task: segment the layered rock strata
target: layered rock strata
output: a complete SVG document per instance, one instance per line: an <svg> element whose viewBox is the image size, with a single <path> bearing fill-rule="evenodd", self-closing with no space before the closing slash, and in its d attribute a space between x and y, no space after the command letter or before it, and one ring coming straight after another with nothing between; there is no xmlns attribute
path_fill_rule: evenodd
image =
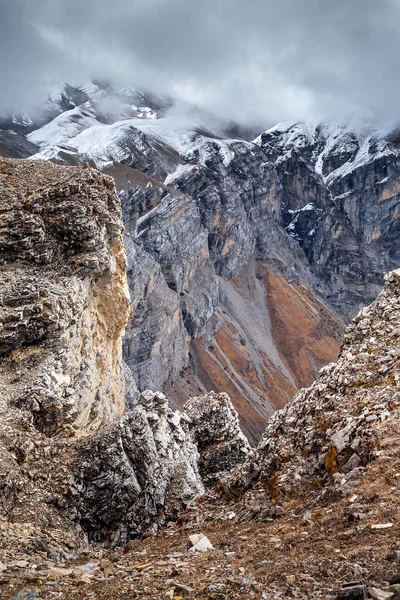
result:
<svg viewBox="0 0 400 600"><path fill-rule="evenodd" d="M1 200L0 225L0 517L12 529L6 545L16 542L23 523L30 532L28 547L33 551L59 545L60 551L69 542L70 549L79 547L78 532L66 513L64 496L75 464L77 440L107 428L120 417L124 409L125 384L123 375L122 338L130 313L120 207L113 180L87 168L61 167L45 162L0 159L0 188Z"/></svg>
<svg viewBox="0 0 400 600"><path fill-rule="evenodd" d="M94 170L78 168L63 168L44 162L0 160L2 211L0 217L0 258L2 267L0 278L1 310L0 349L2 366L0 388L9 405L30 413L36 428L50 436L64 428L93 430L117 417L123 410L124 385L121 340L130 315L125 253L123 244L119 204L112 179L103 176Z"/></svg>

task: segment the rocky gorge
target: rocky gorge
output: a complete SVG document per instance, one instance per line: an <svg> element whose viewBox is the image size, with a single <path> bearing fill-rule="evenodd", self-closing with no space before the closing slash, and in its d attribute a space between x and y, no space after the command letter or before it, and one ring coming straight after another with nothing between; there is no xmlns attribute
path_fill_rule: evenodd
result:
<svg viewBox="0 0 400 600"><path fill-rule="evenodd" d="M202 126L171 121L166 103L125 91L112 92L96 84L83 90L64 86L59 96L53 96L40 122L18 117L2 121L1 152L24 159L0 158L0 491L0 597L32 598L164 598L199 597L312 598L396 598L398 457L399 320L398 151L396 136L380 136L375 130L290 123L274 127L251 142L214 133ZM116 93L124 108L119 120L102 110L104 94ZM392 590L385 587L385 577L392 579Z"/></svg>
<svg viewBox="0 0 400 600"><path fill-rule="evenodd" d="M363 308L346 330L338 361L322 368L316 381L270 419L258 447L251 449L239 426L239 417L226 394L209 393L188 399L183 412L173 411L163 393L144 391L130 409L124 408L122 335L131 315L118 199L111 179L88 167L61 167L47 163L2 159L0 164L2 199L2 320L0 462L0 544L2 548L0 598L26 598L110 598L221 597L296 598L396 598L398 508L394 499L398 490L399 319L400 271L388 272L383 290L371 307Z"/></svg>

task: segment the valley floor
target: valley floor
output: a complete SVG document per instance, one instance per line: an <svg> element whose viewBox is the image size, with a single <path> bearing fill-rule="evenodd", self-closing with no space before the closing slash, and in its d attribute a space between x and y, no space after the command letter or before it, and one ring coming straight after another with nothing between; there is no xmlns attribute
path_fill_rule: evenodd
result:
<svg viewBox="0 0 400 600"><path fill-rule="evenodd" d="M368 587L385 588L387 579L400 569L400 508L397 500L400 493L400 423L393 414L394 419L381 425L379 457L368 465L352 495L342 498L330 489L323 501L313 507L301 493L284 505L284 513L271 520L262 520L260 513L251 520L268 491L257 485L245 501L228 501L216 496L203 497L183 515L178 523L162 531L159 535L129 542L124 549L112 550L96 547L72 563L59 565L52 571L51 566L42 565L42 572L33 567L39 556L17 556L30 564L5 570L0 578L0 599L8 600L22 588L40 591L39 599L98 600L185 598L192 597L200 599L250 598L268 600L283 598L314 599L335 599L342 584L363 579ZM202 554L192 554L186 549L189 535L202 532L208 537L215 549ZM375 528L376 524L389 526L385 528ZM179 583L192 589L180 588Z"/></svg>

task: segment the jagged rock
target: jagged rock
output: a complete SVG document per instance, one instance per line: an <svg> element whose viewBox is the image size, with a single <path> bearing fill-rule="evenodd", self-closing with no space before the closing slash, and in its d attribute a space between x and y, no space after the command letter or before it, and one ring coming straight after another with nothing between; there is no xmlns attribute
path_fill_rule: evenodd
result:
<svg viewBox="0 0 400 600"><path fill-rule="evenodd" d="M393 218L399 207L398 178L399 151L396 142L373 132L373 128L367 127L358 131L350 127L322 124L316 127L308 123L294 123L279 124L261 135L256 141L274 165L281 185L281 214L286 231L301 245L314 272L328 287L328 299L340 313L352 316L356 309L375 299L381 286L384 273L398 266L399 250L398 219Z"/></svg>
<svg viewBox="0 0 400 600"><path fill-rule="evenodd" d="M190 419L190 428L200 453L199 468L202 479L206 486L214 485L218 480L235 466L245 461L250 449L248 441L240 429L238 416L227 394L223 393L217 394L212 392L204 396L200 396L190 399L184 406L184 410Z"/></svg>
<svg viewBox="0 0 400 600"><path fill-rule="evenodd" d="M242 466L238 467L223 480L223 487L230 493L240 493L259 477L263 481L272 503L276 503L280 497L288 499L300 481L304 489L314 481L321 481L321 486L316 491L316 497L320 497L328 485L344 495L352 493L359 482L357 478L362 474L363 468L375 455L376 440L380 430L400 403L400 384L399 365L400 355L398 351L400 315L400 269L385 275L385 287L374 303L365 310L346 331L345 340L337 363L329 364L320 371L320 376L312 386L299 392L291 404L271 417L259 446ZM372 414L380 415L377 421L368 422L367 417ZM389 527L393 524L383 524L378 527Z"/></svg>
<svg viewBox="0 0 400 600"><path fill-rule="evenodd" d="M0 219L0 526L4 519L9 529L10 550L19 545L35 553L38 548L52 556L69 556L69 548L79 548L78 532L66 515L64 495L73 466L77 440L117 421L124 409L124 385L122 351L122 338L130 313L120 206L113 180L90 168L62 167L43 161L23 161L0 158L0 187L2 208Z"/></svg>
<svg viewBox="0 0 400 600"><path fill-rule="evenodd" d="M112 534L114 545L123 545L130 539L175 519L193 499L204 491L203 484L210 485L224 475L235 465L244 461L249 451L249 444L240 429L237 414L226 394L210 394L190 400L186 406L187 412L180 413L171 409L165 395L147 390L140 395L139 403L126 413L112 430L87 441L81 448L78 470L70 483L71 506L80 524L92 540L101 540ZM208 549L207 542L201 542L199 552Z"/></svg>
<svg viewBox="0 0 400 600"><path fill-rule="evenodd" d="M91 539L100 540L113 533L113 545L122 545L129 539L144 533L152 527L156 527L176 518L195 497L204 492L197 466L198 451L189 434L186 416L170 409L164 394L145 391L141 395L138 405L124 415L112 431L96 440L91 440L82 448L77 471L71 483L71 501L76 510L76 517Z"/></svg>
<svg viewBox="0 0 400 600"><path fill-rule="evenodd" d="M119 204L112 181L93 170L57 167L47 162L0 160L0 179L3 209L0 218L1 275L0 280L0 352L3 356L0 383L0 390L9 404L31 412L35 424L39 429L53 433L70 423L77 427L96 426L122 413L124 388L122 373L121 340L129 315L125 254L123 246ZM4 388L12 372L14 386Z"/></svg>

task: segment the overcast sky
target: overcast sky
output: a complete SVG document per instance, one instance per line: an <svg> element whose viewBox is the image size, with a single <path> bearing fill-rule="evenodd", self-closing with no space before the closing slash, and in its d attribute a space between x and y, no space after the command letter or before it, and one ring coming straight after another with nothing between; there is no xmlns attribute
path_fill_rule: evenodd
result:
<svg viewBox="0 0 400 600"><path fill-rule="evenodd" d="M4 108L14 103L25 105L43 90L43 80L64 80L72 83L100 78L174 95L207 108L223 116L245 122L276 122L288 119L320 119L328 116L341 117L357 105L374 111L381 119L392 122L400 121L400 0L0 0L0 40L1 48L0 71L0 106Z"/></svg>

